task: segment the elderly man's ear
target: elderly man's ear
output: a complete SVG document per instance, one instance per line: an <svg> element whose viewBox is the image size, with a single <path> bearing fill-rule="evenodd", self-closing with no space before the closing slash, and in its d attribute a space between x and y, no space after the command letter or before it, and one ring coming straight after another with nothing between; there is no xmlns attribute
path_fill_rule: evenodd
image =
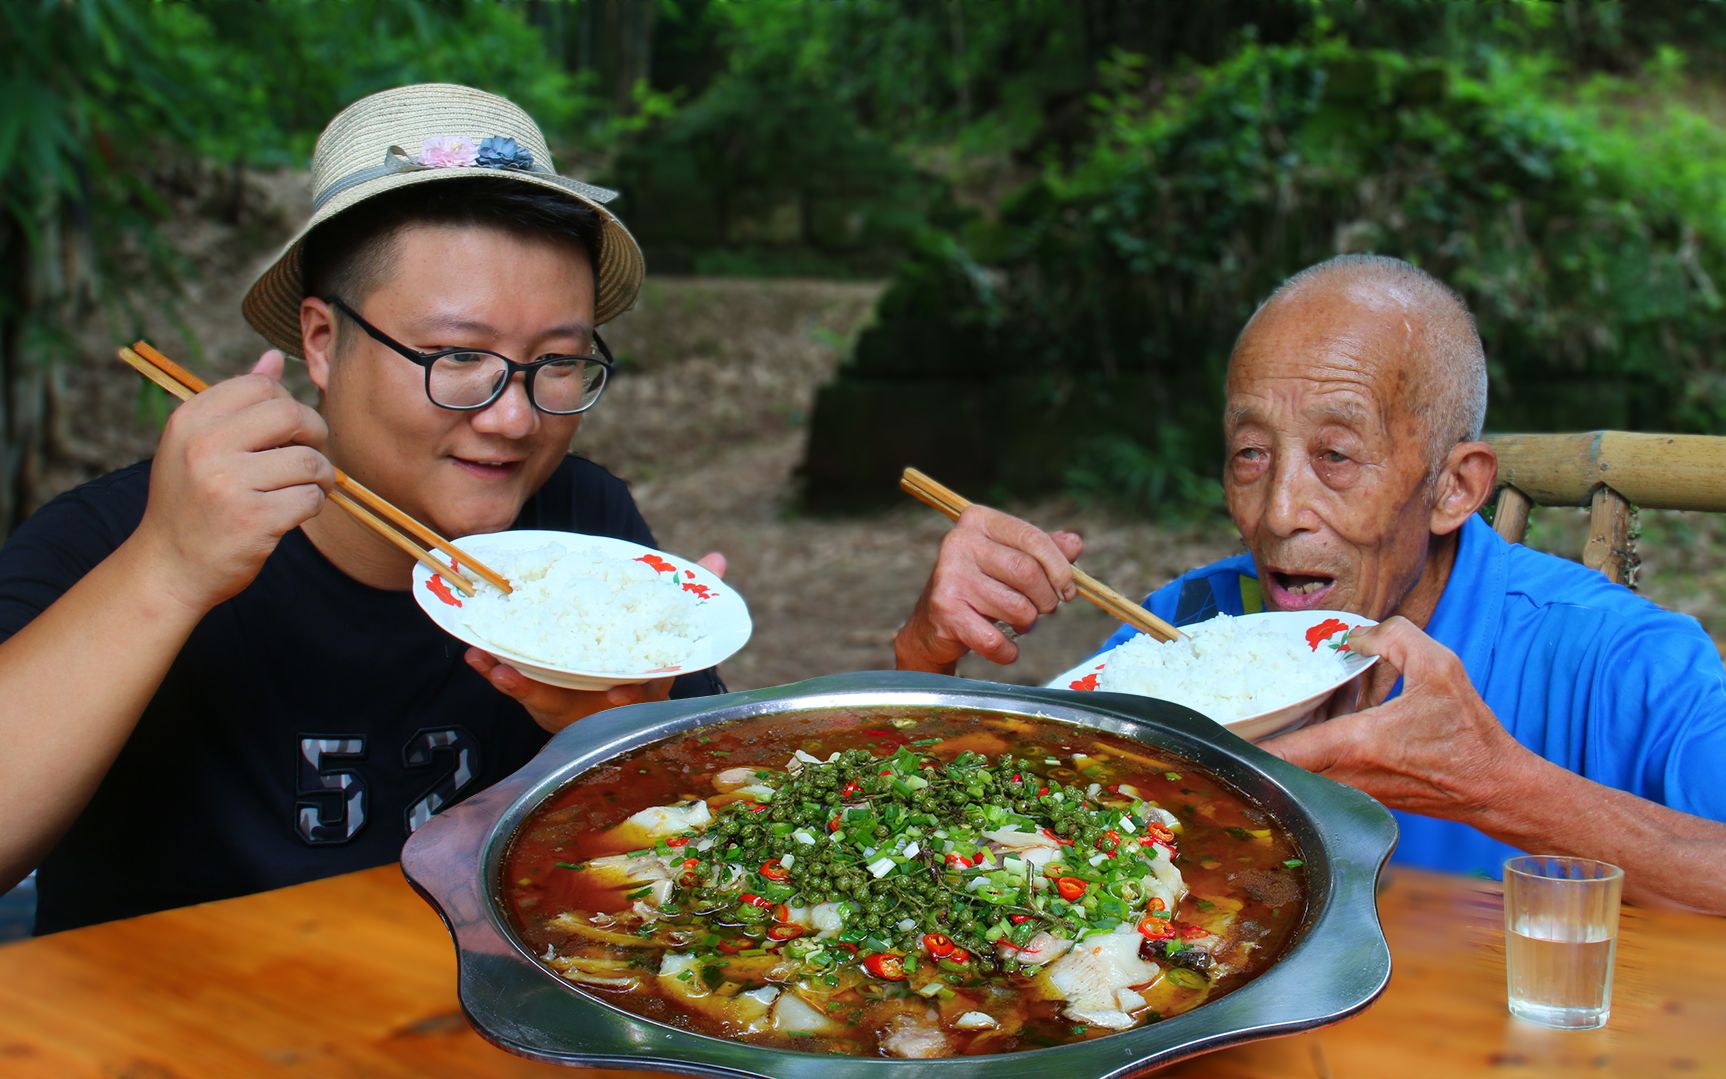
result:
<svg viewBox="0 0 1726 1079"><path fill-rule="evenodd" d="M1462 442L1452 448L1442 467L1431 515L1430 531L1436 535L1447 535L1457 530L1482 507L1495 488L1497 465L1495 451L1486 442Z"/></svg>

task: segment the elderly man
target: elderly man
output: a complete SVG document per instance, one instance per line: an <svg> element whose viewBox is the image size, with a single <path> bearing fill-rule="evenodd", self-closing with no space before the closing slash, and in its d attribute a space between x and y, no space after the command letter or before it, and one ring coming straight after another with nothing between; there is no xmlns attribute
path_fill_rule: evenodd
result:
<svg viewBox="0 0 1726 1079"><path fill-rule="evenodd" d="M631 305L642 280L642 258L627 229L602 205L610 194L555 173L535 122L507 100L461 86L427 85L390 90L355 103L333 120L316 146L311 219L245 298L245 316L274 346L250 373L212 387L173 413L154 458L89 483L43 507L0 552L0 715L7 753L0 770L0 886L39 865L38 932L272 887L394 860L407 833L433 813L517 769L559 728L602 708L647 698L721 691L713 671L595 694L553 689L452 641L421 614L408 592L413 561L325 501L337 466L444 535L542 527L654 542L622 481L567 451L585 410L596 402L612 365L595 328ZM303 355L320 400L313 411L280 387L284 352Z"/></svg>
<svg viewBox="0 0 1726 1079"><path fill-rule="evenodd" d="M1382 257L1344 255L1286 281L1249 321L1232 352L1227 379L1225 487L1230 511L1249 552L1187 574L1146 599L1148 608L1177 623L1258 610L1344 609L1383 621L1350 639L1357 652L1382 657L1357 689L1359 701L1332 702L1332 712L1354 712L1270 741L1264 747L1304 767L1356 786L1399 811L1401 862L1497 876L1503 859L1520 850L1588 855L1624 866L1628 896L1726 913L1726 681L1719 654L1694 620L1665 611L1575 563L1504 543L1476 514L1494 487L1497 459L1480 439L1487 394L1485 361L1471 316L1453 291L1409 264ZM1018 651L993 623L1025 627L1075 594L1069 564L1083 549L1074 533L1047 533L998 512L976 508L946 537L929 583L894 644L900 668L949 672L967 650L1007 664Z"/></svg>

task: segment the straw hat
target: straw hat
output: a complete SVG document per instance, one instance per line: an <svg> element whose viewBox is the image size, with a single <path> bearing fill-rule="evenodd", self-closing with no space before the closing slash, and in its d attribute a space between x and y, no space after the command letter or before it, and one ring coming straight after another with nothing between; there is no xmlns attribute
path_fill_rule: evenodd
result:
<svg viewBox="0 0 1726 1079"><path fill-rule="evenodd" d="M383 91L359 100L340 112L321 133L312 158L313 199L311 216L272 265L255 282L241 305L247 321L275 346L297 356L301 351L299 312L302 298L302 245L313 228L375 196L410 185L442 180L484 177L532 184L563 194L595 211L603 224L597 261L596 323L604 323L631 307L646 271L640 249L624 225L602 205L617 193L556 174L543 134L529 115L505 98L458 84L419 84Z"/></svg>

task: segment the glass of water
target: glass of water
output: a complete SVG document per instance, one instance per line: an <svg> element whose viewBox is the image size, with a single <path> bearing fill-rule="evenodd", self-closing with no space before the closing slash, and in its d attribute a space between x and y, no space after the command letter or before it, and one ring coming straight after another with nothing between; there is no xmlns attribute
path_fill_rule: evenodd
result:
<svg viewBox="0 0 1726 1079"><path fill-rule="evenodd" d="M1552 1028L1581 1030L1599 1028L1608 1020L1623 876L1620 867L1590 859L1560 856L1532 855L1507 859L1503 869L1508 1001L1511 1014Z"/></svg>

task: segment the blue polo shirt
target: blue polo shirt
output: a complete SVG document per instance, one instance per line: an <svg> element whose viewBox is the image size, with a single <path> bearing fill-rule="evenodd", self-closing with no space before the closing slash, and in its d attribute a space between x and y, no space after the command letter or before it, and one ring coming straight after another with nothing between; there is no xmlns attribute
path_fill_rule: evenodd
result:
<svg viewBox="0 0 1726 1079"><path fill-rule="evenodd" d="M1667 611L1581 564L1505 542L1478 516L1463 525L1455 566L1425 632L1460 657L1476 690L1515 739L1538 755L1592 780L1707 819L1726 820L1726 669L1712 640L1693 618ZM1188 573L1148 596L1144 606L1179 626L1225 613L1237 615L1262 609L1252 556L1241 554ZM1522 852L1459 822L1395 812L1402 833L1394 859L1416 866L1499 877L1503 859ZM1105 645L1111 648L1136 632L1124 625ZM1401 693L1400 679L1389 696Z"/></svg>

